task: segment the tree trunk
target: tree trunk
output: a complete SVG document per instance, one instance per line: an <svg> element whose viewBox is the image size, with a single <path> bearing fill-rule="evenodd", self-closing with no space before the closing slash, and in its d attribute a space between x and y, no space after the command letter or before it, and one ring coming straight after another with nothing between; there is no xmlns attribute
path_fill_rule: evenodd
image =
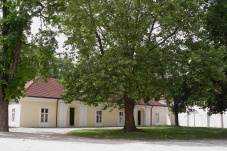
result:
<svg viewBox="0 0 227 151"><path fill-rule="evenodd" d="M123 130L127 132L139 131L138 130L136 127L134 119L134 105L135 107L134 102L133 100L128 98L129 97L125 97L124 100L125 116L125 122Z"/></svg>
<svg viewBox="0 0 227 151"><path fill-rule="evenodd" d="M0 132L9 132L8 121L8 107L9 103L5 96L5 90L6 84L1 84L0 82ZM0 80L1 80L7 83L8 81L9 83L9 73L8 73L10 68L9 59L7 55L8 53L9 55L9 44L5 42L2 44L2 48L3 52L1 58L2 56L3 61L2 65L5 72L1 73L0 74ZM10 31L10 27L8 23L5 20L2 25L2 33L1 33L3 38L7 37ZM9 13L9 11L7 5L6 6L7 0L2 0L2 18L5 19L6 19Z"/></svg>
<svg viewBox="0 0 227 151"><path fill-rule="evenodd" d="M5 96L3 90L2 85L0 85L0 132L9 132L8 121L8 107L9 103L6 99L5 101Z"/></svg>
<svg viewBox="0 0 227 151"><path fill-rule="evenodd" d="M178 111L176 111L174 112L175 120L175 126L179 126L179 120L178 115Z"/></svg>
<svg viewBox="0 0 227 151"><path fill-rule="evenodd" d="M178 101L175 97L174 100L174 112L175 122L175 126L179 126L179 120L178 116L179 112L178 105Z"/></svg>

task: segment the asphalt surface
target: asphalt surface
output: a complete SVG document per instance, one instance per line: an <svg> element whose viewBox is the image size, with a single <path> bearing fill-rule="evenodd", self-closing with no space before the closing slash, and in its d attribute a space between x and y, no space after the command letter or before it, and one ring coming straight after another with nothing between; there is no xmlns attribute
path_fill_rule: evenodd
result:
<svg viewBox="0 0 227 151"><path fill-rule="evenodd" d="M210 140L212 139L204 140L188 140L190 141L182 140L161 140L157 141L133 140L122 140L100 139L93 139L77 137L71 136L66 133L72 130L75 130L75 128L11 128L9 133L4 133L0 132L0 151L79 151L83 150L84 151L193 151L204 151L202 150L211 151L227 151L227 140Z"/></svg>

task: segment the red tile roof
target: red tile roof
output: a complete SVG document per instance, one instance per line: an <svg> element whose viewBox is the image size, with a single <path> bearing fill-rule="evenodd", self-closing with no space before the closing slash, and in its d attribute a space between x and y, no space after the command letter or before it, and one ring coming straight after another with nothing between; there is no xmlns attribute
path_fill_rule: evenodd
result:
<svg viewBox="0 0 227 151"><path fill-rule="evenodd" d="M167 107L167 105L159 103L158 101L155 101L155 99L152 99L146 103L142 100L138 102L138 105L145 105L154 106L158 106Z"/></svg>
<svg viewBox="0 0 227 151"><path fill-rule="evenodd" d="M52 78L48 78L46 82L42 79L38 77L33 81L29 81L25 86L25 95L30 97L34 97L47 98L59 99L63 98L61 96L63 93L63 87L61 83L60 84L60 80Z"/></svg>
<svg viewBox="0 0 227 151"><path fill-rule="evenodd" d="M25 95L29 97L49 98L56 99L62 99L61 95L63 94L63 88L62 84L61 84L59 79L49 78L45 81L39 77L34 80L27 82L27 84L25 86ZM146 103L142 100L138 102L138 105L143 105L156 106L160 106L167 107L167 105L163 104L162 104L158 102L153 99L150 100L150 101Z"/></svg>

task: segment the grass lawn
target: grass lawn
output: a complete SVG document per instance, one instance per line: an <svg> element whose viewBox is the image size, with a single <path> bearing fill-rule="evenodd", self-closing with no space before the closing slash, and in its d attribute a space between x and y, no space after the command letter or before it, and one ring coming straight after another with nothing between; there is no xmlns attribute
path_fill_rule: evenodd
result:
<svg viewBox="0 0 227 151"><path fill-rule="evenodd" d="M157 127L139 127L139 129L143 131L141 132L133 132L127 133L122 131L122 129L116 128L99 128L85 129L77 130L69 132L70 135L74 135L76 136L92 138L107 139L124 139L145 140L153 140L174 139L180 140L185 139L183 140L192 139L227 139L227 129L217 128L209 128L189 127L185 127L165 126L159 126Z"/></svg>

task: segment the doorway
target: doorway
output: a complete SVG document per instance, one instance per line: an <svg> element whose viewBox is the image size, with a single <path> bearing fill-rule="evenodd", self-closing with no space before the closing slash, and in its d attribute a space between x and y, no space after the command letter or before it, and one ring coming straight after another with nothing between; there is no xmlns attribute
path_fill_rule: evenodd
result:
<svg viewBox="0 0 227 151"><path fill-rule="evenodd" d="M141 111L138 111L138 119L137 117L138 121L137 122L139 123L137 123L140 127L141 123Z"/></svg>
<svg viewBox="0 0 227 151"><path fill-rule="evenodd" d="M75 108L70 108L70 118L69 116L70 120L69 126L70 124L70 126L74 126L75 122L74 124L75 120L74 122L75 114Z"/></svg>

